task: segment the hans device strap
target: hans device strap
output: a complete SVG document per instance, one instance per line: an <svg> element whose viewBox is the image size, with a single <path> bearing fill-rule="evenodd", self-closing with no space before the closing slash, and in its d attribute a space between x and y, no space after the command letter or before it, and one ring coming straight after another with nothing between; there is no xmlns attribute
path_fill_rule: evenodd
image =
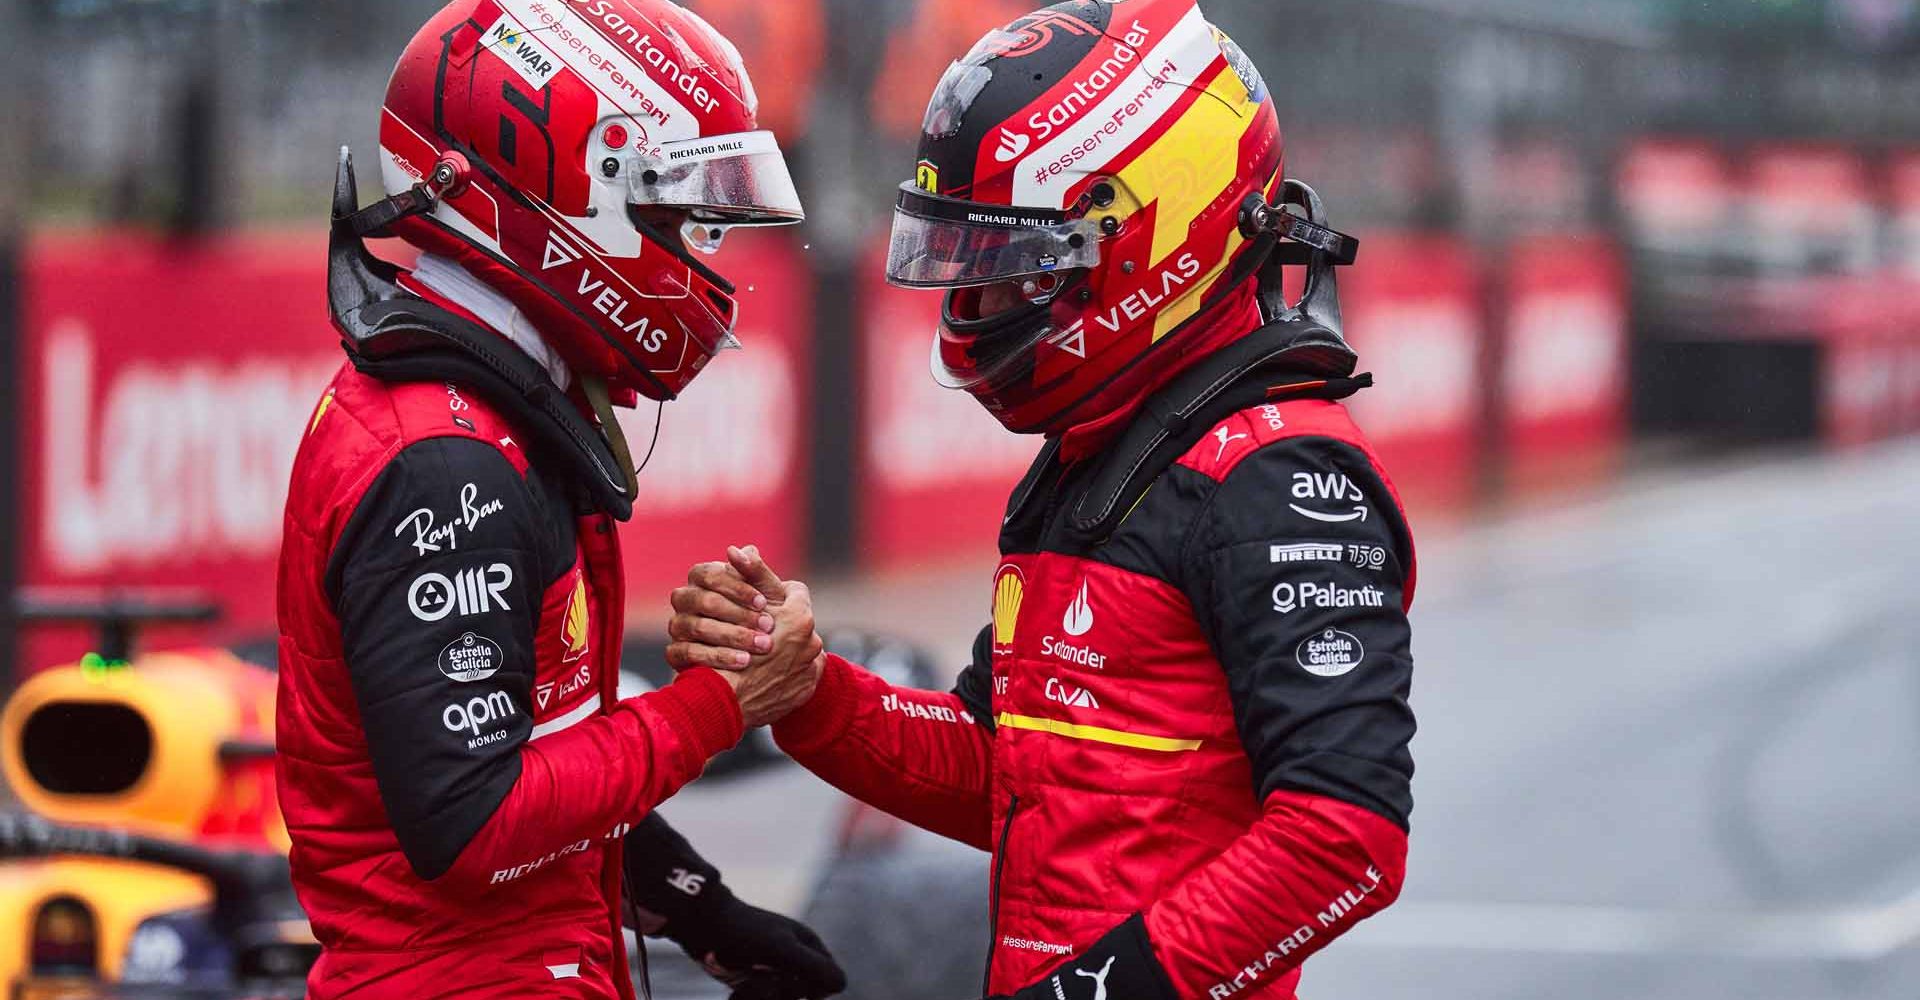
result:
<svg viewBox="0 0 1920 1000"><path fill-rule="evenodd" d="M1333 332L1302 318L1266 325L1208 358L1149 398L1131 424L1095 459L1093 467L1072 477L1079 486L1062 500L1067 509L1064 531L1077 547L1092 547L1107 539L1159 476L1222 419L1238 411L1261 403L1303 398L1342 399L1372 385L1371 374L1352 375L1357 358ZM1009 531L1046 530L1046 525L1029 522L1041 506L1034 501L1051 493L1065 471L1058 461L1058 440L1049 441L1011 498L1005 523Z"/></svg>

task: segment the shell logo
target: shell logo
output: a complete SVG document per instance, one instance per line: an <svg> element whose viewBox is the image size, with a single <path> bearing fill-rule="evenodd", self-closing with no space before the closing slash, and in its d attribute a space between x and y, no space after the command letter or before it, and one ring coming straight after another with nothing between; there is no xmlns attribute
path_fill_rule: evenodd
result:
<svg viewBox="0 0 1920 1000"><path fill-rule="evenodd" d="M997 573L994 589L992 626L994 646L1001 649L1011 646L1024 593L1024 576L1016 565L1006 564Z"/></svg>
<svg viewBox="0 0 1920 1000"><path fill-rule="evenodd" d="M576 573L574 590L569 597L562 626L562 637L566 645L562 662L572 662L587 654L589 642L589 611L588 596L583 574Z"/></svg>

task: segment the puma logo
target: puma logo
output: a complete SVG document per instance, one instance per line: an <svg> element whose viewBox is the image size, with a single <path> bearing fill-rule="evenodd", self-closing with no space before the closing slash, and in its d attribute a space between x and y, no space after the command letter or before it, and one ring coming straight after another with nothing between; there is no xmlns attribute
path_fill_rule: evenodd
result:
<svg viewBox="0 0 1920 1000"><path fill-rule="evenodd" d="M1213 432L1213 436L1219 441L1219 447L1216 457L1216 462L1223 458L1225 449L1235 441L1250 438L1249 434L1233 434L1228 427L1220 427Z"/></svg>
<svg viewBox="0 0 1920 1000"><path fill-rule="evenodd" d="M1117 956L1109 958L1098 974L1079 969L1074 970L1076 975L1094 979L1096 984L1093 1000L1107 1000L1108 989L1106 983L1106 979Z"/></svg>

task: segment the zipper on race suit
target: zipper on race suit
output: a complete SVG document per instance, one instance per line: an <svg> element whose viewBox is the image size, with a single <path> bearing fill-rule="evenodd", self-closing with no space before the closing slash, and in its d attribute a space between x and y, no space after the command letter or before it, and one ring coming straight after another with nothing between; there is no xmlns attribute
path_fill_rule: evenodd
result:
<svg viewBox="0 0 1920 1000"><path fill-rule="evenodd" d="M1009 806L1000 836L994 862L994 868L990 884L989 905L989 946L987 950L986 968L983 973L982 996L990 996L991 971L999 940L998 929L998 914L1001 884L1012 823L1017 809L1019 800L1017 794L1010 796Z"/></svg>

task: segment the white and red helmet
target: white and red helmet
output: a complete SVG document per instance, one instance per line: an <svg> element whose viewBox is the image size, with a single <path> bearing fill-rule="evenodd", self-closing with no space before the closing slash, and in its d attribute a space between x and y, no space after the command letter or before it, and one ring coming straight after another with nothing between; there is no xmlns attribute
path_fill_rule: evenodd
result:
<svg viewBox="0 0 1920 1000"><path fill-rule="evenodd" d="M757 97L737 49L702 19L668 0L455 0L431 19L407 46L390 81L380 128L383 180L389 195L403 195L448 163L431 210L397 219L386 230L428 252L450 257L512 301L579 373L658 400L674 398L730 339L738 316L733 285L687 251L712 251L730 226L791 224L803 220L803 211L777 141L756 125Z"/></svg>
<svg viewBox="0 0 1920 1000"><path fill-rule="evenodd" d="M1188 322L1253 278L1275 246L1253 217L1282 194L1283 142L1273 102L1253 62L1189 0L1071 0L1036 11L990 33L947 70L926 111L916 176L899 191L887 273L897 286L949 289L932 362L940 383L970 392L1014 431L1053 433L1100 414L1181 360ZM1025 293L1018 307L982 316L982 288L1012 280Z"/></svg>

